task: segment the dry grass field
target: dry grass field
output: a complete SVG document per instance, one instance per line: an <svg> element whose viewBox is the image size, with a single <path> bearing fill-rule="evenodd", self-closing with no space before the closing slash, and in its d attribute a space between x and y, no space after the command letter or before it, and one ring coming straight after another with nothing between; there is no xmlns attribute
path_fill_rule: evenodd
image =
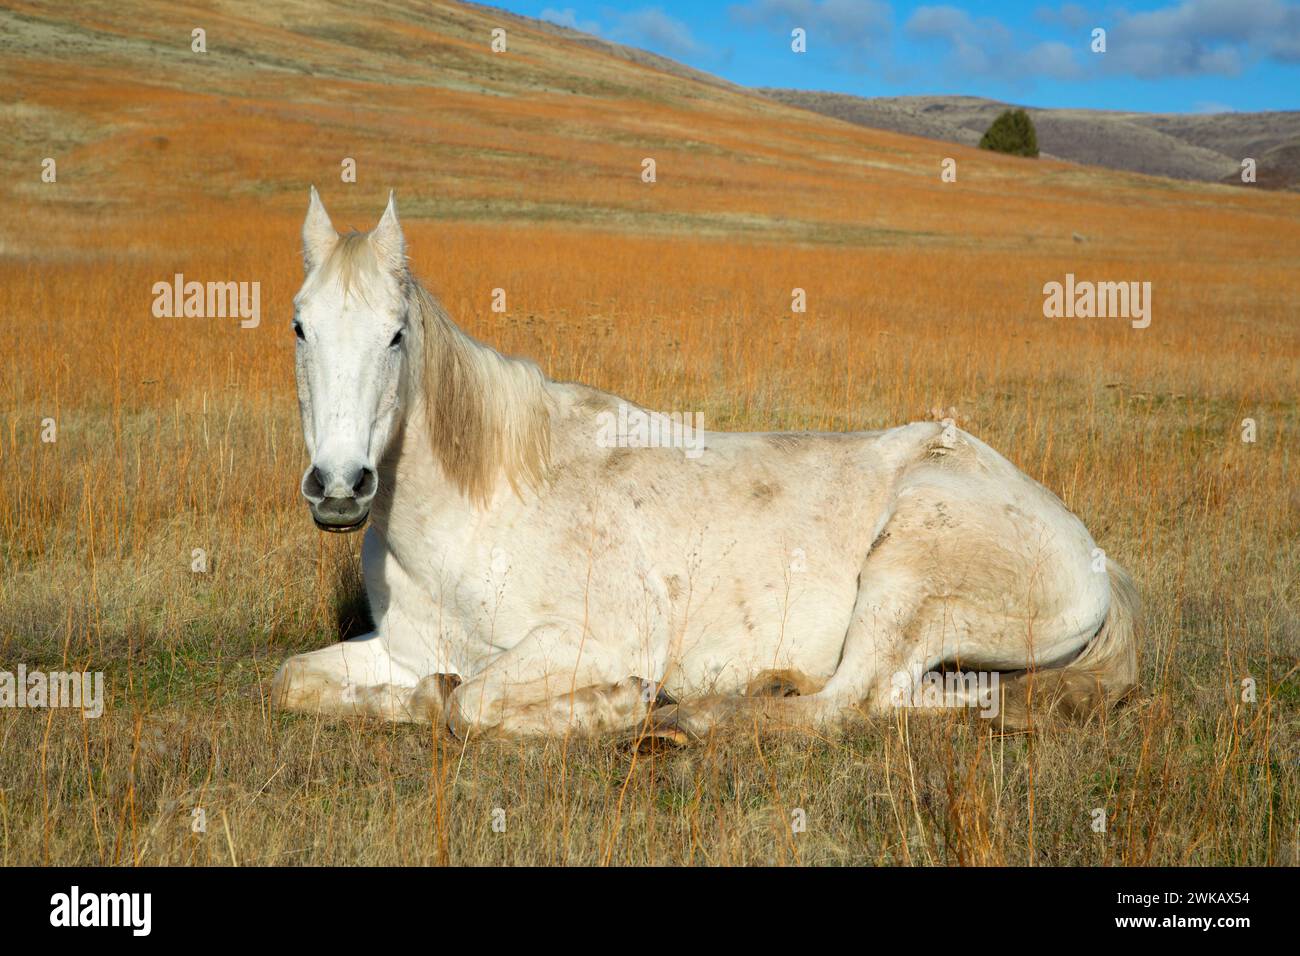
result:
<svg viewBox="0 0 1300 956"><path fill-rule="evenodd" d="M0 209L0 666L104 671L107 712L0 710L0 864L1300 864L1300 318L1300 196L1125 175L867 130L633 63L483 9L424 3L194 3L160 12L137 2L0 3ZM1139 694L1103 724L997 737L967 714L866 720L831 738L732 732L674 752L640 754L619 739L461 745L440 728L325 722L268 710L269 679L283 658L361 630L357 536L329 537L314 529L297 490L305 460L293 391L291 300L302 274L297 231L314 181L339 226L372 227L391 186L398 191L414 269L467 331L564 379L582 380L660 409L701 411L711 429L849 429L888 427L954 406L960 423L1056 492L1139 582L1147 610ZM1042 285L1065 277L1152 282L1153 323L1042 317ZM151 287L180 271L189 279L261 282L261 322L153 317ZM509 52L489 52L489 31L508 28ZM358 183L339 182L342 158L357 159ZM192 28L207 29L207 54L190 52ZM790 313L793 287L807 290L808 313ZM958 182L940 182L942 158L957 159ZM42 158L57 159L57 183L41 182ZM640 181L642 158L657 160L658 182ZM504 316L489 308L496 287L509 293ZM207 573L190 572L194 548L208 554ZM1241 441L1244 418L1257 422L1257 441Z"/></svg>

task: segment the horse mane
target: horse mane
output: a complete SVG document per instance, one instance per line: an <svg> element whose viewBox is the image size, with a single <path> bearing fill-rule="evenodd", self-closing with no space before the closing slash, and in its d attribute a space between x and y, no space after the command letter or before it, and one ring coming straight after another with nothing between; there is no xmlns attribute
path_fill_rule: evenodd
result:
<svg viewBox="0 0 1300 956"><path fill-rule="evenodd" d="M543 484L549 465L550 439L549 401L540 369L530 361L504 356L459 329L438 301L407 274L408 301L420 323L422 335L422 367L411 379L425 410L430 447L451 482L474 503L488 504L501 471L517 495L524 486L536 490Z"/></svg>

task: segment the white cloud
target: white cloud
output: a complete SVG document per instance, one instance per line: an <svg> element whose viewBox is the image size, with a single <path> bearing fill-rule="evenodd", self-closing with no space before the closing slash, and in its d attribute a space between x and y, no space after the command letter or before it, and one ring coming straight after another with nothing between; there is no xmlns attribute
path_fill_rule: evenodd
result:
<svg viewBox="0 0 1300 956"><path fill-rule="evenodd" d="M955 76L989 78L1007 81L1017 81L1038 77L1070 79L1080 76L1082 71L1073 49L1065 43L1052 41L1028 45L997 19L985 17L975 18L962 9L946 5L918 7L905 25L905 33L915 40L934 42L948 47L943 69Z"/></svg>
<svg viewBox="0 0 1300 956"><path fill-rule="evenodd" d="M1237 75L1248 61L1266 58L1300 62L1300 8L1275 0L1183 0L1177 4L1151 11L1119 15L1108 33L1107 69L1143 77L1158 77L1176 75Z"/></svg>
<svg viewBox="0 0 1300 956"><path fill-rule="evenodd" d="M1050 41L1037 44L1020 56L1018 65L1026 74L1061 80L1075 79L1082 75L1082 70L1074 54L1075 50L1063 42Z"/></svg>
<svg viewBox="0 0 1300 956"><path fill-rule="evenodd" d="M993 17L976 17L951 5L919 6L904 26L906 34L915 40L939 43L948 47L944 66L953 74L1016 81L1036 78L1073 79L1082 77L1086 68L1143 78L1201 75L1236 76L1252 62L1263 59L1300 63L1300 5L1282 0L1179 0L1156 9L1138 12L1117 9L1088 11L1075 2L1036 10L1033 18L1066 36L1040 43L1014 32ZM1103 55L1090 53L1091 29L1099 26L1107 30L1107 50Z"/></svg>
<svg viewBox="0 0 1300 956"><path fill-rule="evenodd" d="M808 48L811 52L820 46L834 50L850 66L861 69L870 60L878 61L887 55L892 32L893 16L891 5L883 0L750 0L729 8L730 19L742 26L767 28L787 38L795 27L803 28L807 33Z"/></svg>
<svg viewBox="0 0 1300 956"><path fill-rule="evenodd" d="M620 14L608 32L609 38L631 45L644 47L658 53L679 58L692 57L708 51L693 36L688 26L667 14L660 7L651 7Z"/></svg>

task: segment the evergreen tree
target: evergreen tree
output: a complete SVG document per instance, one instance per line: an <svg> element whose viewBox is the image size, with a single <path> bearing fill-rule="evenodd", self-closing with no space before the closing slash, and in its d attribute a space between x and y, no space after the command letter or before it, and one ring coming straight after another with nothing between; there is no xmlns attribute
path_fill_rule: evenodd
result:
<svg viewBox="0 0 1300 956"><path fill-rule="evenodd" d="M1037 144L1036 133L1031 119L1023 109L1005 111L997 117L980 140L979 147L999 152L1028 157L1037 157L1039 152Z"/></svg>

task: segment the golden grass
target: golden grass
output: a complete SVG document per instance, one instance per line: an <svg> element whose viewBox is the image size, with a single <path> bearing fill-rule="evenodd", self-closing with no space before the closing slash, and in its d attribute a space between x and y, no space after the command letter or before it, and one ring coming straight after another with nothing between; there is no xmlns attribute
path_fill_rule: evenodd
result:
<svg viewBox="0 0 1300 956"><path fill-rule="evenodd" d="M20 128L23 155L8 158L0 255L0 664L105 670L111 705L97 722L64 712L0 711L0 863L837 863L1272 864L1298 861L1300 483L1296 479L1300 197L1182 184L1011 159L859 129L639 69L520 30L519 70L476 52L484 14L446 9L387 30L397 54L312 35L281 6L241 24L241 45L259 57L345 64L313 78L168 53L168 19L132 26L118 4L86 4L106 37L151 31L142 45L100 48L74 71L33 48L0 64L25 109L0 113ZM299 280L297 236L309 181L320 184L337 226L374 224L389 185L397 186L415 269L468 331L565 379L580 379L659 408L702 411L710 428L875 429L955 405L960 422L1061 495L1113 557L1132 569L1149 607L1139 698L1104 726L994 739L963 718L866 722L831 740L737 733L680 753L637 756L610 740L460 746L437 729L323 723L267 713L266 685L280 660L358 628L356 544L316 533L296 492L304 460L292 391L290 301ZM262 282L262 326L242 331L235 320L152 318L150 286L180 270L189 278ZM1064 276L1153 282L1154 322L1043 319L1041 284ZM332 186L342 155L358 157L361 184ZM39 157L59 156L59 184L39 183ZM938 182L941 156L958 157L959 183ZM658 158L660 182L638 182L643 155ZM1255 704L1228 691L1249 675L1259 683ZM791 288L807 290L808 314L790 314ZM209 573L190 574L191 549L209 553ZM494 287L507 289L508 315L489 311ZM1258 421L1258 442L1239 441L1244 417ZM58 442L40 442L43 418L57 419ZM1095 807L1108 810L1107 833L1090 830ZM808 830L790 832L793 809L806 810ZM191 831L193 808L205 808L207 832Z"/></svg>

